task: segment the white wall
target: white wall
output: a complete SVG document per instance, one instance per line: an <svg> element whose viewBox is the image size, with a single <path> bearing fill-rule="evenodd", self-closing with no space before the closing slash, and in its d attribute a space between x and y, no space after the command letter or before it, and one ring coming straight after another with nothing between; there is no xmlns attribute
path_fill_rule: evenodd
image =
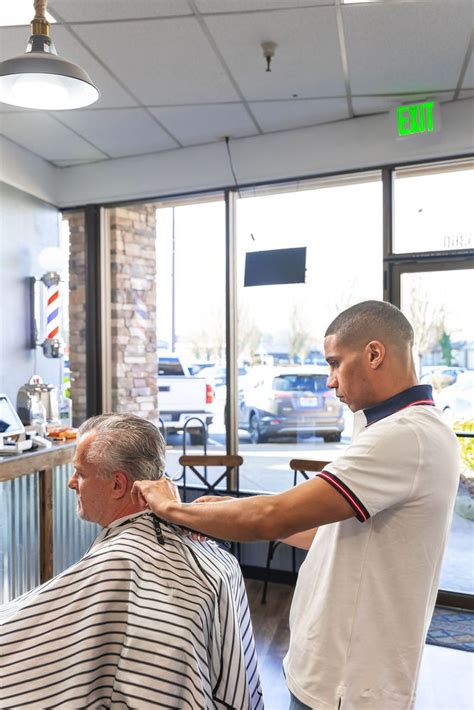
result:
<svg viewBox="0 0 474 710"><path fill-rule="evenodd" d="M41 348L29 349L30 321L29 295L27 279L32 276L39 278L45 271L38 262L38 254L44 247L59 246L59 221L57 209L24 192L0 182L0 327L1 331L0 344L0 392L6 393L15 405L17 389L34 374L39 374L45 382L60 386L60 360L45 358Z"/></svg>
<svg viewBox="0 0 474 710"><path fill-rule="evenodd" d="M312 127L235 140L230 144L235 170L240 184L259 182L409 161L421 161L431 158L446 158L474 151L474 100L470 99L441 105L442 129L436 134L397 140L392 133L388 113ZM197 146L132 158L124 158L58 169L6 140L0 138L0 180L53 204L61 207L138 198L155 197L209 189L232 185L233 180L224 143Z"/></svg>

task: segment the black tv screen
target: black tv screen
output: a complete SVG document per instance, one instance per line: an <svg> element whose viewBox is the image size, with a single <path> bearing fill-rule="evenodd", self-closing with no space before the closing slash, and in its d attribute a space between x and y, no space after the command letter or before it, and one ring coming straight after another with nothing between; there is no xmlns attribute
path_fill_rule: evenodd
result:
<svg viewBox="0 0 474 710"><path fill-rule="evenodd" d="M298 283L305 283L305 277L306 247L292 248L250 252L246 254L244 282L244 287L253 286Z"/></svg>

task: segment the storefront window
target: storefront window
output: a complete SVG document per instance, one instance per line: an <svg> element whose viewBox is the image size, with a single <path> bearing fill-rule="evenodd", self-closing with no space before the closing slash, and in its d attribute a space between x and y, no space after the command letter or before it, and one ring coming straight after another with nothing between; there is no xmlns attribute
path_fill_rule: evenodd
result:
<svg viewBox="0 0 474 710"><path fill-rule="evenodd" d="M474 194L474 163L471 159L451 164L398 169L395 171L394 194L395 213L393 253L440 251L451 251L461 249L473 249L474 239L472 205L472 194Z"/></svg>

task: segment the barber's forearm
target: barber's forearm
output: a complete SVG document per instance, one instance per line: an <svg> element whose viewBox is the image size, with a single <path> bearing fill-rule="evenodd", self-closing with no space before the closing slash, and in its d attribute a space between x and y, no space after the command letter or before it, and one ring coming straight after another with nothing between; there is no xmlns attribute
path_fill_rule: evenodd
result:
<svg viewBox="0 0 474 710"><path fill-rule="evenodd" d="M308 550L312 543L317 532L318 528L314 528L312 529L296 533L280 540L280 542L284 543L291 546L296 547L300 549Z"/></svg>
<svg viewBox="0 0 474 710"><path fill-rule="evenodd" d="M281 534L285 534L282 522L278 517L274 500L275 496L255 496L247 499L234 499L217 503L206 503L192 504L169 501L160 511L160 516L169 522L194 530L198 531L210 536L227 540L244 541L277 539Z"/></svg>

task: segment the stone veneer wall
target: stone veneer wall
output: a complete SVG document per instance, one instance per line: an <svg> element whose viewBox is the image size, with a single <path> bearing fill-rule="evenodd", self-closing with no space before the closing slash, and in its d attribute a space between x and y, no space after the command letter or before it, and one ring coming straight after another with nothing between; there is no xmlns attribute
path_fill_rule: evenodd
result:
<svg viewBox="0 0 474 710"><path fill-rule="evenodd" d="M109 209L110 229L111 288L112 388L112 411L131 412L158 423L156 305L156 228L155 205L145 204Z"/></svg>
<svg viewBox="0 0 474 710"><path fill-rule="evenodd" d="M70 233L69 276L69 359L71 375L71 391L73 418L73 426L79 426L86 418L86 322L85 299L85 277L86 273L85 256L85 225L84 212L63 213L63 217L68 220Z"/></svg>

